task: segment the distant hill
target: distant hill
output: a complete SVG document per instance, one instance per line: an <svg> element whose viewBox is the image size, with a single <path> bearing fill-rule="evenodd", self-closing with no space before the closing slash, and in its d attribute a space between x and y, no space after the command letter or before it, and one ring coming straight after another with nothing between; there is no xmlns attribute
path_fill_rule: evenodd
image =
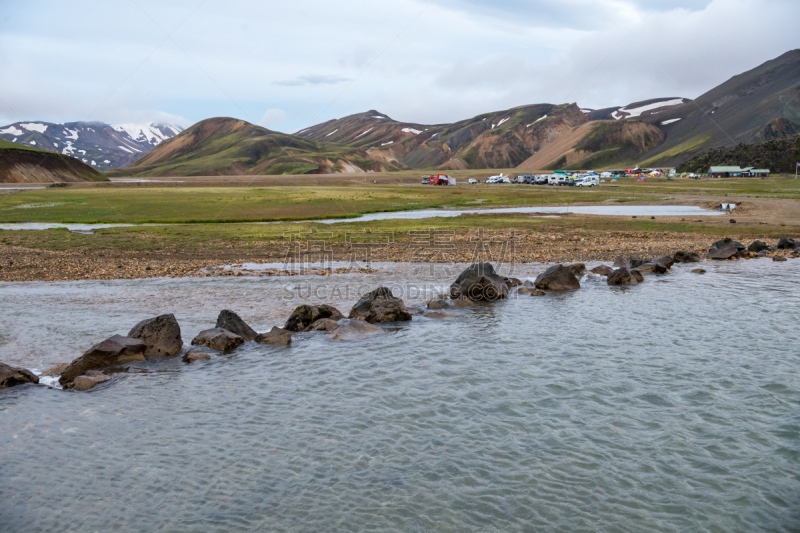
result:
<svg viewBox="0 0 800 533"><path fill-rule="evenodd" d="M716 148L683 163L676 169L681 172L707 172L710 166L734 166L764 168L768 169L773 173L787 173L794 174L796 165L800 160L800 134L789 137L753 143L741 144L732 147Z"/></svg>
<svg viewBox="0 0 800 533"><path fill-rule="evenodd" d="M298 174L397 170L395 165L378 163L368 158L365 152L361 150L315 142L291 135L275 132L238 119L221 117L201 121L173 138L163 142L152 151L129 167L109 172L108 176L170 176L266 174Z"/></svg>
<svg viewBox="0 0 800 533"><path fill-rule="evenodd" d="M59 154L20 145L6 141L0 140L0 183L52 183L90 181L105 181L108 179L89 166L73 158Z"/></svg>
<svg viewBox="0 0 800 533"><path fill-rule="evenodd" d="M0 127L0 139L74 157L101 171L128 166L149 152L161 142L182 132L182 127L153 123L147 124L119 124L113 125L97 122L72 122L60 124L30 121L31 122L19 122Z"/></svg>

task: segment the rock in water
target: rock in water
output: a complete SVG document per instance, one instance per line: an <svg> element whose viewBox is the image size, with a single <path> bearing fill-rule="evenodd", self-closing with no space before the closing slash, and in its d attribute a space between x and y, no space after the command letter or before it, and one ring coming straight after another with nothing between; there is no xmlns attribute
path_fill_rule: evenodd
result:
<svg viewBox="0 0 800 533"><path fill-rule="evenodd" d="M599 266L594 268L590 270L590 272L603 276L607 276L611 275L614 271L613 269L605 265L601 265Z"/></svg>
<svg viewBox="0 0 800 533"><path fill-rule="evenodd" d="M634 285L640 282L639 281L640 273L638 277L630 272L627 268L623 266L613 272L612 274L608 276L607 281L608 285L613 286L623 286Z"/></svg>
<svg viewBox="0 0 800 533"><path fill-rule="evenodd" d="M345 317L339 310L332 306L326 305L313 306L309 305L302 305L296 308L285 324L284 329L289 331L296 332L306 331L313 324L317 321L322 319L339 320Z"/></svg>
<svg viewBox="0 0 800 533"><path fill-rule="evenodd" d="M784 250L794 250L798 248L798 243L793 239L785 237L782 237L779 241L777 248Z"/></svg>
<svg viewBox="0 0 800 533"><path fill-rule="evenodd" d="M504 280L508 289L510 289L514 287L522 285L522 281L516 278L511 278L506 277Z"/></svg>
<svg viewBox="0 0 800 533"><path fill-rule="evenodd" d="M340 325L336 320L324 318L315 321L303 331L309 332L314 331L330 331L334 329Z"/></svg>
<svg viewBox="0 0 800 533"><path fill-rule="evenodd" d="M675 263L673 257L669 256L662 256L664 257L655 258L651 259L650 263L657 263L664 266L667 270L671 268Z"/></svg>
<svg viewBox="0 0 800 533"><path fill-rule="evenodd" d="M700 262L701 258L700 254L696 252L684 251L679 251L674 254L673 259L674 263L693 263Z"/></svg>
<svg viewBox="0 0 800 533"><path fill-rule="evenodd" d="M701 268L696 268L698 269L694 269L690 272L697 274L705 274L706 272L706 270Z"/></svg>
<svg viewBox="0 0 800 533"><path fill-rule="evenodd" d="M142 340L115 335L92 347L80 357L70 363L60 376L59 383L65 388L71 388L73 379L84 374L89 370L101 368L108 366L133 362L145 361L145 353L148 347Z"/></svg>
<svg viewBox="0 0 800 533"><path fill-rule="evenodd" d="M245 342L243 338L223 328L213 328L199 333L192 341L192 345L206 346L221 351L233 350Z"/></svg>
<svg viewBox="0 0 800 533"><path fill-rule="evenodd" d="M756 239L747 249L748 251L758 253L764 251L769 250L769 246L762 241Z"/></svg>
<svg viewBox="0 0 800 533"><path fill-rule="evenodd" d="M27 383L39 383L39 378L32 372L26 369L15 367L0 363L0 389L8 388Z"/></svg>
<svg viewBox="0 0 800 533"><path fill-rule="evenodd" d="M542 290L563 291L580 289L580 283L571 269L560 264L549 267L543 274L538 276L535 282L536 288Z"/></svg>
<svg viewBox="0 0 800 533"><path fill-rule="evenodd" d="M335 329L331 333L333 341L344 341L357 340L364 337L384 333L383 329L379 327L361 320L351 320L348 322L340 325Z"/></svg>
<svg viewBox="0 0 800 533"><path fill-rule="evenodd" d="M773 256L773 261L776 262L782 262L787 261L787 258L785 256L775 255L777 256Z"/></svg>
<svg viewBox="0 0 800 533"><path fill-rule="evenodd" d="M166 314L153 318L144 320L140 322L130 330L128 337L141 340L146 344L145 356L149 357L170 356L178 353L182 348L183 344L179 325L173 314Z"/></svg>
<svg viewBox="0 0 800 533"><path fill-rule="evenodd" d="M629 262L630 267L635 269L636 268L644 264L645 262L644 260L638 257L632 256L631 255Z"/></svg>
<svg viewBox="0 0 800 533"><path fill-rule="evenodd" d="M230 310L222 310L219 315L215 327L224 329L241 337L246 341L254 340L257 335L257 333L234 312Z"/></svg>
<svg viewBox="0 0 800 533"><path fill-rule="evenodd" d="M113 378L102 372L95 370L89 370L83 375L75 377L72 384L72 389L78 391L86 391L100 384L111 380Z"/></svg>
<svg viewBox="0 0 800 533"><path fill-rule="evenodd" d="M196 350L192 349L185 353L182 359L185 363L191 364L203 360L210 360L211 358L210 354Z"/></svg>
<svg viewBox="0 0 800 533"><path fill-rule="evenodd" d="M472 265L462 272L450 287L450 296L453 300L466 298L475 301L491 301L506 298L508 297L508 286L505 281L505 278L496 274L493 267L490 263L477 263Z"/></svg>
<svg viewBox="0 0 800 533"><path fill-rule="evenodd" d="M427 309L434 310L448 309L452 305L446 300L433 300L427 303Z"/></svg>
<svg viewBox="0 0 800 533"><path fill-rule="evenodd" d="M64 363L52 367L43 372L40 376L47 377L51 377L60 376L63 372L69 365L69 363Z"/></svg>
<svg viewBox="0 0 800 533"><path fill-rule="evenodd" d="M726 260L739 254L739 252L745 249L744 245L729 238L727 238L716 242L709 248L708 258L716 260Z"/></svg>
<svg viewBox="0 0 800 533"><path fill-rule="evenodd" d="M617 268L628 265L627 264L627 262L623 256L618 256L615 260L613 264L613 268Z"/></svg>
<svg viewBox="0 0 800 533"><path fill-rule="evenodd" d="M652 263L647 263L638 267L634 270L642 274L662 274L667 272L668 270L663 264L659 263Z"/></svg>
<svg viewBox="0 0 800 533"><path fill-rule="evenodd" d="M429 318L438 319L452 318L456 318L459 316L454 313L446 311L435 311L424 315Z"/></svg>
<svg viewBox="0 0 800 533"><path fill-rule="evenodd" d="M260 344L276 345L281 346L288 346L292 343L291 331L284 329L273 327L270 332L258 335L255 339L256 342Z"/></svg>
<svg viewBox="0 0 800 533"><path fill-rule="evenodd" d="M373 291L364 295L355 305L350 312L349 318L354 319L361 319L372 324L379 323L412 320L412 316L404 304L402 299L396 297L392 294L391 290L385 287L381 287Z"/></svg>
<svg viewBox="0 0 800 533"><path fill-rule="evenodd" d="M583 263L576 263L566 266L571 270L575 276L579 279L586 273L586 265Z"/></svg>
<svg viewBox="0 0 800 533"><path fill-rule="evenodd" d="M453 305L458 308L470 307L475 305L475 303L471 300L466 298L462 298L460 299L454 300Z"/></svg>

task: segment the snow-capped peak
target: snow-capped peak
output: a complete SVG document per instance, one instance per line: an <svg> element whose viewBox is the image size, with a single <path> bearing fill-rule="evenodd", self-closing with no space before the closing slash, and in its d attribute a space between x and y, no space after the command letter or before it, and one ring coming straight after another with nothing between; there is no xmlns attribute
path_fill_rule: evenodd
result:
<svg viewBox="0 0 800 533"><path fill-rule="evenodd" d="M163 125L155 123L143 124L116 124L111 126L114 130L128 135L133 140L139 142L146 142L152 145L156 145L172 136L165 132L165 130L171 130L176 135L182 131L180 128L169 125Z"/></svg>

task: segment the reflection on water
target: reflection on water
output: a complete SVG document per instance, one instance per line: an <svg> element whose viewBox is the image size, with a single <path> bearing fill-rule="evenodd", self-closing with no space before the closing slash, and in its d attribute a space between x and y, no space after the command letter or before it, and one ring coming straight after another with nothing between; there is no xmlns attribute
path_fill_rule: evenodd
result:
<svg viewBox="0 0 800 533"><path fill-rule="evenodd" d="M800 398L798 334L800 261L703 264L710 273L698 277L686 265L632 288L610 288L600 279L588 279L576 293L516 299L459 310L459 318L443 321L421 318L360 342L334 343L324 334L301 334L288 349L247 343L236 352L188 367L176 357L150 362L89 393L69 393L36 385L0 391L0 523L3 531L191 531L522 531L534 530L647 531L796 531L800 498ZM330 302L347 311L362 287L390 284L403 291L444 289L453 273L383 265L379 274L329 277L190 279L0 284L0 361L41 369L74 358L89 345L156 313L175 312L186 342L213 323L220 308L234 308L260 332L281 324L302 298ZM525 264L515 275L530 278L544 267Z"/></svg>

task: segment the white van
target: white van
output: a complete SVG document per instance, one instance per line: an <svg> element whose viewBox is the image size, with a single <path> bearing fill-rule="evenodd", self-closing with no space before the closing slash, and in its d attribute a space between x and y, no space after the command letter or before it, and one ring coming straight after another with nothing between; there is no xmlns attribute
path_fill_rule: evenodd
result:
<svg viewBox="0 0 800 533"><path fill-rule="evenodd" d="M596 175L587 175L575 181L575 187L594 187L599 185L599 177Z"/></svg>

